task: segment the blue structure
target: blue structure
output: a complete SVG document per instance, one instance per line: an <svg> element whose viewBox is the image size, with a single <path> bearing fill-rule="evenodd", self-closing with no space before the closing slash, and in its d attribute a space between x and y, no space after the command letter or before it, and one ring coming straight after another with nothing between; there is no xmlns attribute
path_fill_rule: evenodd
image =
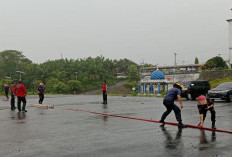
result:
<svg viewBox="0 0 232 157"><path fill-rule="evenodd" d="M157 70L154 71L151 75L150 79L153 80L164 80L165 78L165 76L163 72L157 69Z"/></svg>
<svg viewBox="0 0 232 157"><path fill-rule="evenodd" d="M145 84L145 93L146 95L147 88L147 84Z"/></svg>
<svg viewBox="0 0 232 157"><path fill-rule="evenodd" d="M138 95L140 92L140 84L138 84Z"/></svg>
<svg viewBox="0 0 232 157"><path fill-rule="evenodd" d="M158 95L161 94L160 91L160 83L158 83Z"/></svg>
<svg viewBox="0 0 232 157"><path fill-rule="evenodd" d="M157 70L154 71L151 75L150 79L153 80L165 80L165 76L163 72L157 69ZM158 95L162 94L161 93L160 87L160 83L158 83Z"/></svg>
<svg viewBox="0 0 232 157"><path fill-rule="evenodd" d="M166 88L167 90L168 85L168 81L165 78L165 76L163 72L157 69L158 70L156 70L151 74L150 78L146 77L140 81L139 85L138 85L140 89L140 93L138 91L138 94L151 94L151 95L155 94L156 95L160 95Z"/></svg>
<svg viewBox="0 0 232 157"><path fill-rule="evenodd" d="M151 84L150 89L150 93L153 94L154 94L154 88L153 84Z"/></svg>

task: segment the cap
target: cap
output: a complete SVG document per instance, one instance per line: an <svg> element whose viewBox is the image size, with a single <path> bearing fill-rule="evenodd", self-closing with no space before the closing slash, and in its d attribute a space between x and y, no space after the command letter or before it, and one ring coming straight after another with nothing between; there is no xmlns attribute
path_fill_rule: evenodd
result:
<svg viewBox="0 0 232 157"><path fill-rule="evenodd" d="M198 97L197 100L199 105L203 105L207 104L207 101L206 96L202 95Z"/></svg>

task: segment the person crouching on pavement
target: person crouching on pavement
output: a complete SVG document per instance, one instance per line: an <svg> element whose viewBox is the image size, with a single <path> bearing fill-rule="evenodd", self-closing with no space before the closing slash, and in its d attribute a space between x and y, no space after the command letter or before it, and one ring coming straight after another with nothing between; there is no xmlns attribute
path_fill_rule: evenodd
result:
<svg viewBox="0 0 232 157"><path fill-rule="evenodd" d="M19 82L16 86L14 90L14 92L16 95L18 99L18 105L17 103L18 110L19 112L24 111L22 112L27 112L26 108L25 110L26 106L26 98L27 94L26 89L24 85L23 83L22 85L22 80L19 80ZM21 100L23 103L22 111L21 109Z"/></svg>
<svg viewBox="0 0 232 157"><path fill-rule="evenodd" d="M210 99L210 98L203 95L202 95L197 98L198 104L197 103L199 113L200 115L200 124L199 122L198 126L203 127L203 124L206 117L206 116L208 109L211 113L212 129L216 129L215 123L216 121L216 113L214 107L214 101Z"/></svg>
<svg viewBox="0 0 232 157"><path fill-rule="evenodd" d="M170 89L167 93L164 98L163 103L167 110L164 112L161 118L160 122L163 123L164 126L165 122L164 120L166 119L166 118L171 112L173 110L175 114L176 118L176 120L179 122L178 127L180 128L184 128L188 126L182 123L181 112L180 108L175 104L174 103L175 100L178 100L180 104L181 109L183 108L183 104L181 99L181 95L182 85L179 83L175 83L174 85L173 83L173 88Z"/></svg>
<svg viewBox="0 0 232 157"><path fill-rule="evenodd" d="M15 110L16 109L15 104L15 95L14 90L15 88L15 84L16 83L12 82L10 87L11 97L11 110Z"/></svg>
<svg viewBox="0 0 232 157"><path fill-rule="evenodd" d="M39 100L39 104L42 104L43 103L45 90L43 83L41 82L39 86L37 92L38 90Z"/></svg>

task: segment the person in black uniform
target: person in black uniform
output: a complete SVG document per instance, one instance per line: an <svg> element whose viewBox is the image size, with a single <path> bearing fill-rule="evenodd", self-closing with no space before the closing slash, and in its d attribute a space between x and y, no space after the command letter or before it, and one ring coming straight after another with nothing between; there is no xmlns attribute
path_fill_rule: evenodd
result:
<svg viewBox="0 0 232 157"><path fill-rule="evenodd" d="M11 97L11 110L15 110L16 109L15 104L15 95L14 90L15 88L15 84L16 83L12 82L10 87Z"/></svg>
<svg viewBox="0 0 232 157"><path fill-rule="evenodd" d="M200 115L200 124L199 122L198 126L202 127L207 114L208 109L211 113L212 128L215 129L216 129L215 123L216 121L216 113L214 107L214 101L210 99L210 98L203 95L202 95L200 96L199 96L197 100L198 100L198 105L197 103L199 113Z"/></svg>
<svg viewBox="0 0 232 157"><path fill-rule="evenodd" d="M160 122L163 123L164 126L165 122L166 121L164 121L169 114L170 114L172 110L175 112L176 120L179 122L178 127L181 128L188 127L182 123L181 112L180 108L176 105L175 106L174 101L177 99L179 101L181 109L183 108L183 104L181 99L181 95L182 85L179 83L175 83L174 85L173 83L173 88L168 91L164 98L163 103L167 110L164 112L161 118Z"/></svg>
<svg viewBox="0 0 232 157"><path fill-rule="evenodd" d="M39 102L39 104L42 104L43 103L45 90L43 83L41 82L38 88Z"/></svg>
<svg viewBox="0 0 232 157"><path fill-rule="evenodd" d="M8 95L9 91L9 87L7 83L5 83L4 86L5 95L8 101L9 97Z"/></svg>

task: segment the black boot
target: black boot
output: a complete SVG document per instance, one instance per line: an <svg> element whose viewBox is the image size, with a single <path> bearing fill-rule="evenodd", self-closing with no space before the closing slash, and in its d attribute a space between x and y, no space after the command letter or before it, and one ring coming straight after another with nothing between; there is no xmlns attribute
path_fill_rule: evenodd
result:
<svg viewBox="0 0 232 157"><path fill-rule="evenodd" d="M165 125L165 121L163 120L158 121L163 124L159 125L161 126L164 126Z"/></svg>
<svg viewBox="0 0 232 157"><path fill-rule="evenodd" d="M179 122L178 127L179 128L187 128L187 125L186 125L181 122Z"/></svg>
<svg viewBox="0 0 232 157"><path fill-rule="evenodd" d="M24 102L23 106L22 111L26 112L28 111L24 108L26 108L26 104Z"/></svg>
<svg viewBox="0 0 232 157"><path fill-rule="evenodd" d="M21 112L21 105L19 103L18 105L17 109L18 107L18 112Z"/></svg>
<svg viewBox="0 0 232 157"><path fill-rule="evenodd" d="M212 129L216 129L215 122L214 120L212 123Z"/></svg>

